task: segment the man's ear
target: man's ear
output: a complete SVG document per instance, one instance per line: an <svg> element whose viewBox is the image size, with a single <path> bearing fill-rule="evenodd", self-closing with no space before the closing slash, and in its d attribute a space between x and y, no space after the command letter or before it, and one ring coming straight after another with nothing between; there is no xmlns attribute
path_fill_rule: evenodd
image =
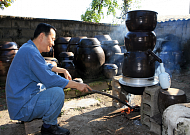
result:
<svg viewBox="0 0 190 135"><path fill-rule="evenodd" d="M40 41L42 41L45 35L45 33L40 33L39 37Z"/></svg>

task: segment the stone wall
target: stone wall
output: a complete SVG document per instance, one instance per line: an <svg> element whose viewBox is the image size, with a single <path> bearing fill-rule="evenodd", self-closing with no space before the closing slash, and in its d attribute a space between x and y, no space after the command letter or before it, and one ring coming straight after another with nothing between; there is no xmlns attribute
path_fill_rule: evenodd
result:
<svg viewBox="0 0 190 135"><path fill-rule="evenodd" d="M13 41L17 43L20 46L28 40L33 37L33 34L35 29L38 24L42 22L50 24L57 28L57 36L55 37L62 37L60 36L67 37L75 37L82 36L93 37L96 35L104 35L106 34L110 35L113 40L118 40L120 44L123 44L123 40L124 36L123 33L127 33L123 31L127 31L126 27L122 28L122 32L120 32L120 27L124 27L123 26L117 25L98 23L84 22L81 21L65 20L45 19L35 18L20 17L6 16L5 16L0 16L0 41Z"/></svg>
<svg viewBox="0 0 190 135"><path fill-rule="evenodd" d="M96 35L103 35L107 34L110 35L113 40L118 40L120 45L124 45L124 37L125 35L128 31L125 25L124 24L120 25L118 24L116 25L100 23L95 23L78 21L68 20L43 19L37 18L18 17L8 16L0 16L0 41L14 41L20 46L29 39L33 36L34 29L35 29L37 25L41 22L49 23L57 28L57 37L73 37L82 36L93 37ZM157 39L168 39L168 37L176 42L178 42L184 52L185 57L188 63L189 61L190 63L190 55L189 53L190 49L189 44L190 46L190 20L188 15L185 19L176 19L178 18L165 20L163 19L158 21L156 28L154 31L156 33Z"/></svg>

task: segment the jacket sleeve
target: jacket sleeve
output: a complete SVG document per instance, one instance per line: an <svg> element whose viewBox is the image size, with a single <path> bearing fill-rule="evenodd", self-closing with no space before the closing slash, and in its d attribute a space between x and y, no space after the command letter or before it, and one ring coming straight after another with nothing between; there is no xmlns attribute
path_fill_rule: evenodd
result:
<svg viewBox="0 0 190 135"><path fill-rule="evenodd" d="M45 85L46 88L56 87L60 87L64 88L68 83L70 81L58 75L51 70L53 67L53 65L52 64L48 64L40 54L37 54L33 55L31 60L30 61L29 66L31 70L31 73L32 71L34 76L31 76L31 79L32 77L35 82L36 80Z"/></svg>

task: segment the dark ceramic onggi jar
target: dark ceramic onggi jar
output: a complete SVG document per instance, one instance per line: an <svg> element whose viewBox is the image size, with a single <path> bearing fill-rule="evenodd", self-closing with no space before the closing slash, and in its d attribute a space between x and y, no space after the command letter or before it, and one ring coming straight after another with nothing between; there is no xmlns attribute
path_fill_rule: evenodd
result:
<svg viewBox="0 0 190 135"><path fill-rule="evenodd" d="M18 50L18 44L17 46L16 42L8 42L4 41L6 42L0 42L0 81L5 82L6 80L6 75L7 77L8 70L12 61Z"/></svg>
<svg viewBox="0 0 190 135"><path fill-rule="evenodd" d="M127 12L126 21L126 23L125 21L127 27L129 31L153 31L155 28L157 24L157 12L148 10L133 10L135 11L131 11Z"/></svg>
<svg viewBox="0 0 190 135"><path fill-rule="evenodd" d="M156 35L153 31L150 31L146 32L128 32L125 37L125 46L128 52L129 51L147 51L149 49L153 50L156 44Z"/></svg>
<svg viewBox="0 0 190 135"><path fill-rule="evenodd" d="M121 49L119 45L118 46L119 42L116 40L105 40L107 41L102 41L101 46L103 48L105 55L105 59L106 63L113 63L113 60L110 58L116 53L121 53Z"/></svg>
<svg viewBox="0 0 190 135"><path fill-rule="evenodd" d="M85 38L81 39L74 55L74 63L76 67L77 72L80 76L82 78L95 79L101 76L103 71L103 66L105 62L105 55L103 50L100 44L100 43L97 38Z"/></svg>
<svg viewBox="0 0 190 135"><path fill-rule="evenodd" d="M54 51L54 57L58 59L59 61L59 54L62 52L66 52L67 48L68 45L71 38L72 37L59 37L55 40Z"/></svg>
<svg viewBox="0 0 190 135"><path fill-rule="evenodd" d="M80 40L84 38L88 38L85 36L82 36L78 37L73 37L71 38L69 43L67 47L67 52L71 52L75 53L76 49L79 44Z"/></svg>

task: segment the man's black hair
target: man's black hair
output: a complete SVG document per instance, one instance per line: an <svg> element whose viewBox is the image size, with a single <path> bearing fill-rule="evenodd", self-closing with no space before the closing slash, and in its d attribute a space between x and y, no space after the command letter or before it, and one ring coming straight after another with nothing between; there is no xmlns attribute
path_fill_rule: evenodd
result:
<svg viewBox="0 0 190 135"><path fill-rule="evenodd" d="M46 37L50 32L50 30L51 28L55 30L56 32L56 28L50 25L50 24L45 23L42 23L38 24L38 25L35 30L34 35L32 39L32 40L36 38L41 34L39 33L45 33Z"/></svg>

